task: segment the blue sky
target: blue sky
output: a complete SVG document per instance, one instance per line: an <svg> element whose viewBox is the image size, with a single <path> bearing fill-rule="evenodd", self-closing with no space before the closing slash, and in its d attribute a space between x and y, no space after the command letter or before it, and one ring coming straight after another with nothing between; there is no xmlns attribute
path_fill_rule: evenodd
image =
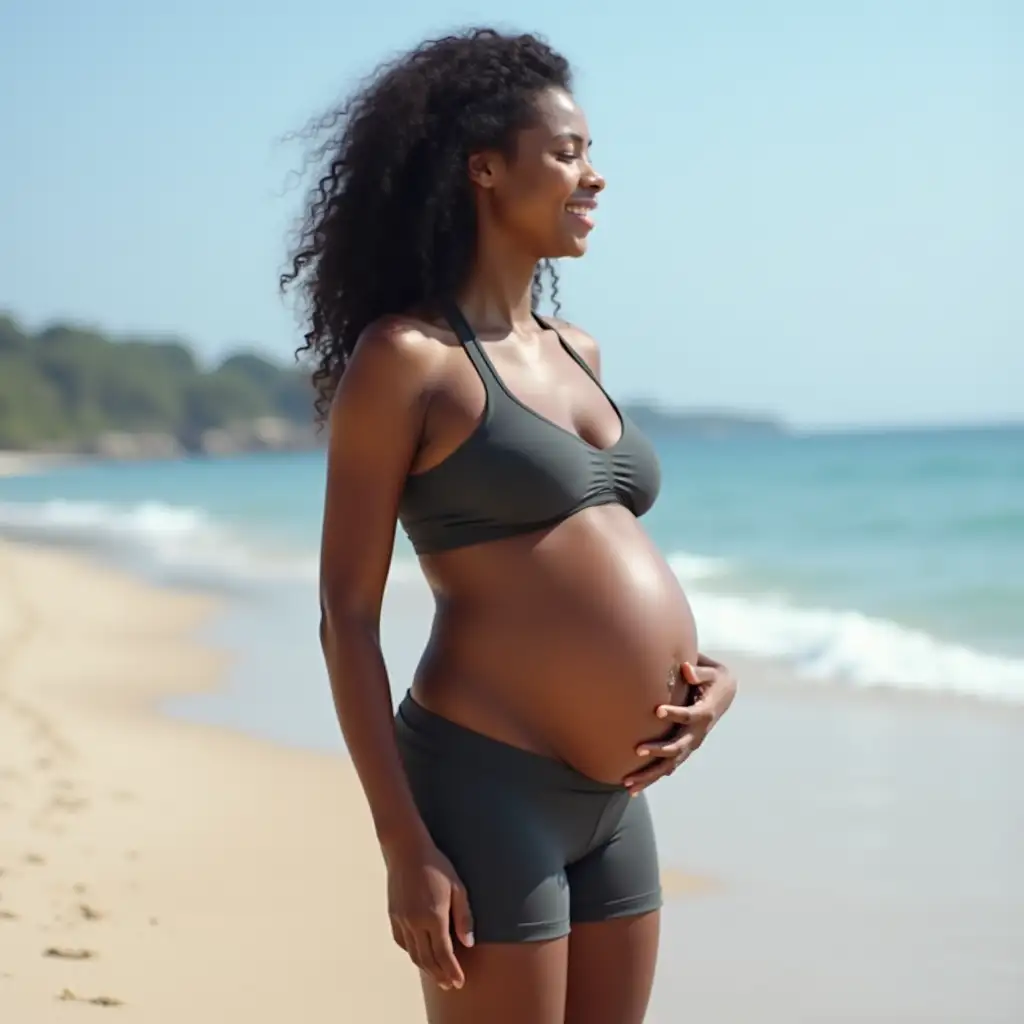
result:
<svg viewBox="0 0 1024 1024"><path fill-rule="evenodd" d="M608 384L621 398L648 397L676 405L771 411L806 427L1024 419L1024 6L1012 0L815 2L591 3L315 0L147 4L132 0L0 0L0 303L30 326L66 316L117 332L141 330L184 336L212 358L242 344L287 358L299 334L293 313L276 295L276 277L301 193L282 190L301 153L278 142L387 55L450 27L479 22L542 32L572 60L595 142L593 157L609 182L588 258L562 267L566 315L600 339Z"/></svg>

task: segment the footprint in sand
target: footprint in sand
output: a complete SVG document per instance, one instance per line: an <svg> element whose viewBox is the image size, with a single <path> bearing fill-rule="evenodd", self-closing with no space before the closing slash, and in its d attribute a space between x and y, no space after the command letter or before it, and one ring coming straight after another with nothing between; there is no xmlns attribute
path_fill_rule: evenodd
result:
<svg viewBox="0 0 1024 1024"><path fill-rule="evenodd" d="M24 859L26 863L36 865L44 865L46 862L44 857L36 853L28 853Z"/></svg>
<svg viewBox="0 0 1024 1024"><path fill-rule="evenodd" d="M101 920L105 916L102 912L91 906L85 903L79 903L78 910L84 920L91 921L96 921Z"/></svg>
<svg viewBox="0 0 1024 1024"><path fill-rule="evenodd" d="M0 920L5 921L11 921L18 920L18 915L11 911L3 909L0 909Z"/></svg>
<svg viewBox="0 0 1024 1024"><path fill-rule="evenodd" d="M80 961L94 959L97 955L95 951L89 949L79 948L72 948L50 947L45 949L42 955L45 957Z"/></svg>
<svg viewBox="0 0 1024 1024"><path fill-rule="evenodd" d="M85 798L61 795L58 795L51 798L47 809L59 810L73 813L88 806L88 802Z"/></svg>

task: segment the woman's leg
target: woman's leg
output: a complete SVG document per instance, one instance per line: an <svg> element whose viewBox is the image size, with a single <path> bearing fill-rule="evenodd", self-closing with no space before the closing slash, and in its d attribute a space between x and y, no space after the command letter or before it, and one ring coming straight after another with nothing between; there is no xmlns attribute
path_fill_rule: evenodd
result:
<svg viewBox="0 0 1024 1024"><path fill-rule="evenodd" d="M396 731L409 781L424 821L439 849L449 858L467 892L477 944L467 949L455 937L453 947L466 979L462 989L443 991L429 975L421 979L429 1024L564 1024L570 897L565 871L567 828L583 829L585 842L594 822L572 812L579 798L564 782L568 769L560 763L482 736L439 717L407 698L398 710Z"/></svg>
<svg viewBox="0 0 1024 1024"><path fill-rule="evenodd" d="M564 1024L565 1016L567 968L569 941L566 937L551 940L516 943L483 943L469 950L457 947L457 953L467 981L461 990L442 991L429 977L422 978L428 1024ZM600 1017L588 1024L598 1024L611 1018Z"/></svg>
<svg viewBox="0 0 1024 1024"><path fill-rule="evenodd" d="M592 923L574 924L569 942L567 995L564 1024L643 1024L651 992L658 951L660 911Z"/></svg>
<svg viewBox="0 0 1024 1024"><path fill-rule="evenodd" d="M659 943L661 891L655 835L648 805L643 795L635 799L623 794L608 804L606 835L604 826L598 831L599 845L566 870L571 896L571 933L569 942L566 1024L642 1024L652 988Z"/></svg>

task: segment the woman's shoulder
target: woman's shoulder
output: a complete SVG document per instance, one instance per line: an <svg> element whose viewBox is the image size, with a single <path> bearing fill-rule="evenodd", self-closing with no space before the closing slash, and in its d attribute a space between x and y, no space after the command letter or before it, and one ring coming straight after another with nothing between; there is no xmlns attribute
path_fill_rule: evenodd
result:
<svg viewBox="0 0 1024 1024"><path fill-rule="evenodd" d="M362 348L383 351L409 359L428 359L441 353L444 348L449 346L454 337L450 329L432 322L427 318L409 313L383 315L370 322L360 334L354 347L354 352Z"/></svg>
<svg viewBox="0 0 1024 1024"><path fill-rule="evenodd" d="M436 370L457 340L449 329L413 314L387 314L376 319L367 325L360 334L353 348L352 362L360 361L393 371L402 370L415 374Z"/></svg>
<svg viewBox="0 0 1024 1024"><path fill-rule="evenodd" d="M381 400L399 404L416 403L430 394L441 377L447 363L446 354L449 347L441 331L426 321L413 316L389 314L375 319L360 332L341 377L339 398L356 393L375 395Z"/></svg>

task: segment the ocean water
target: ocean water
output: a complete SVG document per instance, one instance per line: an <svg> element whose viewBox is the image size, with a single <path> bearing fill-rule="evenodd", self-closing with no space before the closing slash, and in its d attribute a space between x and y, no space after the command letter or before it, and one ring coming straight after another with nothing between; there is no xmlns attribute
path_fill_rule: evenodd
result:
<svg viewBox="0 0 1024 1024"><path fill-rule="evenodd" d="M663 493L643 522L688 590L704 649L737 651L786 661L797 675L825 686L890 686L965 694L1024 704L1024 428L1012 428L704 440L655 439L663 465ZM41 475L0 480L0 534L82 547L163 581L217 587L235 595L238 615L223 622L217 637L250 658L256 649L270 688L274 673L318 672L315 588L324 469L321 452L151 463L84 464ZM390 587L408 591L421 616L429 616L429 602L409 544L399 529ZM404 672L419 653L406 632L401 651ZM295 721L295 738L308 737L312 725Z"/></svg>

